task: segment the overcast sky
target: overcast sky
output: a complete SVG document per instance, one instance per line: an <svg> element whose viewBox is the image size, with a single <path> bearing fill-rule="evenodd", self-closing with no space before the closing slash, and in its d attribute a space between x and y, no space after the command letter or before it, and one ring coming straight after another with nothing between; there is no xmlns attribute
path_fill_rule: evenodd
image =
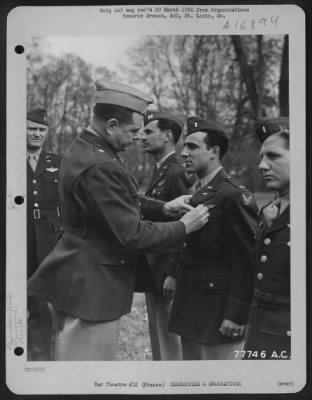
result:
<svg viewBox="0 0 312 400"><path fill-rule="evenodd" d="M67 53L77 54L87 62L94 64L96 66L105 66L113 71L118 63L127 63L127 50L136 42L141 38L137 36L121 36L81 37L77 36L73 37L63 37L48 37L47 41L49 45L48 52L58 56Z"/></svg>

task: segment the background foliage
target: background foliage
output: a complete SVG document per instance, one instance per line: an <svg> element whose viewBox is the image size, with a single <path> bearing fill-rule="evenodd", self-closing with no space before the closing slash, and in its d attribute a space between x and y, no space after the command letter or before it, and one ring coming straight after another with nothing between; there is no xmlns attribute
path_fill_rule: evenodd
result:
<svg viewBox="0 0 312 400"><path fill-rule="evenodd" d="M259 145L253 132L253 120L258 117L269 116L288 115L288 37L280 35L276 36L182 36L144 36L136 45L129 49L127 65L121 65L114 72L103 66L99 69L73 53L58 58L47 52L45 38L32 38L27 54L27 107L42 106L47 109L49 119L50 133L47 143L47 148L62 155L67 147L88 123L92 114L95 79L108 79L138 86L153 96L154 102L151 109L168 110L175 112L184 119L193 115L215 119L225 126L230 140L230 147L225 160L225 165L229 172L252 191L261 191L263 183L257 168ZM123 157L129 168L143 186L148 178L153 162L144 152L139 143L126 152Z"/></svg>

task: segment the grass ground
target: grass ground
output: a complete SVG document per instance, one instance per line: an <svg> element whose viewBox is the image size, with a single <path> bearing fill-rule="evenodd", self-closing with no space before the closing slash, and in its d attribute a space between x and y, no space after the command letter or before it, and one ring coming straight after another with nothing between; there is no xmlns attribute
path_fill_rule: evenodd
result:
<svg viewBox="0 0 312 400"><path fill-rule="evenodd" d="M121 320L121 331L119 343L119 350L117 356L117 360L123 361L124 360L152 360L152 355L148 327L148 322L145 301L145 295L142 293L135 293L131 313L124 316Z"/></svg>
<svg viewBox="0 0 312 400"><path fill-rule="evenodd" d="M119 350L116 358L121 361L127 360L131 360L135 361L140 360L152 360L151 348L148 327L148 322L145 301L145 295L141 293L134 293L134 299L131 313L123 317L121 321L121 333L119 343ZM254 193L255 198L259 208L270 201L272 194L263 192L259 193Z"/></svg>

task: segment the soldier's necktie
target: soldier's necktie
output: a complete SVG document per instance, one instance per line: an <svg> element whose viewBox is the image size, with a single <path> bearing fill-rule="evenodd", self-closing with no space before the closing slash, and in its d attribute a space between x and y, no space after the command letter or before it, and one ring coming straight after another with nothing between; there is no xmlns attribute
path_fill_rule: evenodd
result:
<svg viewBox="0 0 312 400"><path fill-rule="evenodd" d="M37 164L37 160L36 155L32 154L31 153L28 157L28 161L33 171L35 172Z"/></svg>
<svg viewBox="0 0 312 400"><path fill-rule="evenodd" d="M202 188L202 182L199 180L193 184L194 185L190 187L188 191L188 194L194 194Z"/></svg>
<svg viewBox="0 0 312 400"><path fill-rule="evenodd" d="M273 222L278 216L280 213L280 199L278 198L274 200L268 206L263 209L263 215L265 220L268 227L272 227L271 226Z"/></svg>
<svg viewBox="0 0 312 400"><path fill-rule="evenodd" d="M153 182L153 181L157 175L158 173L158 168L156 164L155 164L151 179L151 182Z"/></svg>

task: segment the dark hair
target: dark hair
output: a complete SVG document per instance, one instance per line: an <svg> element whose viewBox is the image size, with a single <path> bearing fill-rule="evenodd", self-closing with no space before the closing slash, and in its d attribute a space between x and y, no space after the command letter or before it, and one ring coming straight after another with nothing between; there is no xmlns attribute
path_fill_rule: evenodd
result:
<svg viewBox="0 0 312 400"><path fill-rule="evenodd" d="M158 127L161 131L170 130L172 131L173 139L175 144L177 143L180 137L182 130L179 124L171 120L167 119L159 119L158 122Z"/></svg>
<svg viewBox="0 0 312 400"><path fill-rule="evenodd" d="M224 133L225 132L214 130L207 130L206 133L206 137L205 135L204 141L206 144L207 148L209 148L215 146L219 146L220 150L219 156L221 161L228 148L228 139Z"/></svg>
<svg viewBox="0 0 312 400"><path fill-rule="evenodd" d="M131 123L133 117L134 111L124 107L115 105L105 104L99 103L94 105L93 111L95 116L105 121L107 121L110 119L114 119L118 120L119 123L124 124Z"/></svg>

